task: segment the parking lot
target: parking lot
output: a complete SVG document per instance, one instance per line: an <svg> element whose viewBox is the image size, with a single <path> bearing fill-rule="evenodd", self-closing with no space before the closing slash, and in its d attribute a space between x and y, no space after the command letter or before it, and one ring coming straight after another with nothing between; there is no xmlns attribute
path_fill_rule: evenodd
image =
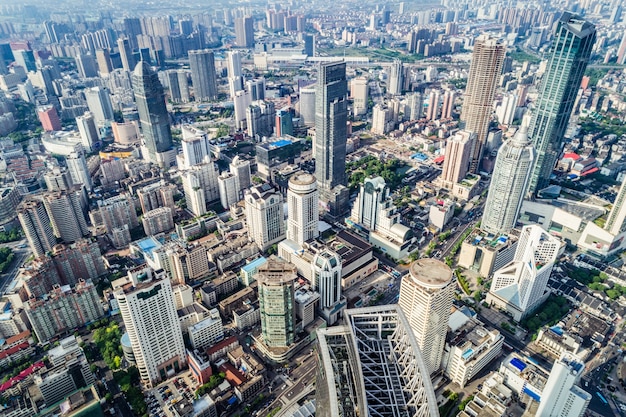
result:
<svg viewBox="0 0 626 417"><path fill-rule="evenodd" d="M167 381L148 391L145 398L150 416L167 417L174 416L173 411L175 405L183 401L188 402L193 401L195 390L195 384L188 371L175 377Z"/></svg>

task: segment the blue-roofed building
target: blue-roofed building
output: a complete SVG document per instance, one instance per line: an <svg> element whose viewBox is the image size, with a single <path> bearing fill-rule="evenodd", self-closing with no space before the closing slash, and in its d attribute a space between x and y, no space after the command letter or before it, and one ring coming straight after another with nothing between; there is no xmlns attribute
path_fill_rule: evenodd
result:
<svg viewBox="0 0 626 417"><path fill-rule="evenodd" d="M501 363L498 373L502 376L503 384L512 390L513 392L521 397L525 397L533 398L529 391L534 395L541 396L545 384L548 378L548 371L544 369L540 366L532 362L527 358L520 355L514 352L507 356Z"/></svg>
<svg viewBox="0 0 626 417"><path fill-rule="evenodd" d="M240 277L243 285L248 286L252 284L256 280L255 276L259 267L267 262L266 258L260 257L248 263L241 268Z"/></svg>
<svg viewBox="0 0 626 417"><path fill-rule="evenodd" d="M570 353L576 355L581 354L583 349L583 339L577 335L571 334L559 326L554 326L550 327L546 326L540 330L535 341L536 345L553 358L557 359L564 353Z"/></svg>
<svg viewBox="0 0 626 417"><path fill-rule="evenodd" d="M288 136L278 140L263 142L256 145L256 151L258 170L258 175L266 180L272 179L272 170L276 170L287 164L291 164L295 162L296 158L299 158L304 144L302 140Z"/></svg>

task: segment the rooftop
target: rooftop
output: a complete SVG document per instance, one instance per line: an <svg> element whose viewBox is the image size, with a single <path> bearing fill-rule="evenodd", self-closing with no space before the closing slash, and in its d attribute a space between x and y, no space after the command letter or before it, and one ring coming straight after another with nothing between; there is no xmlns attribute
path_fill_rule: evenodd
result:
<svg viewBox="0 0 626 417"><path fill-rule="evenodd" d="M412 263L410 267L410 277L419 284L429 288L444 288L452 279L452 270L444 262L430 258L423 258Z"/></svg>

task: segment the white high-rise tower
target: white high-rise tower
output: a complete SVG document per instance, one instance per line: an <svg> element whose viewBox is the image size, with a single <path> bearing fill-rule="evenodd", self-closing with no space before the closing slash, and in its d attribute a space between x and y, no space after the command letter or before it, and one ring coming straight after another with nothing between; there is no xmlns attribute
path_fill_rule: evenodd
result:
<svg viewBox="0 0 626 417"><path fill-rule="evenodd" d="M540 403L536 413L536 417L580 417L584 415L589 403L591 399L591 395L575 385L580 378L584 370L584 363L578 358L568 353L564 353L554 364L543 390Z"/></svg>
<svg viewBox="0 0 626 417"><path fill-rule="evenodd" d="M287 194L288 206L287 239L288 239L300 245L307 241L318 237L319 233L319 200L317 186L317 181L314 175L300 172L293 175L288 182L289 186Z"/></svg>

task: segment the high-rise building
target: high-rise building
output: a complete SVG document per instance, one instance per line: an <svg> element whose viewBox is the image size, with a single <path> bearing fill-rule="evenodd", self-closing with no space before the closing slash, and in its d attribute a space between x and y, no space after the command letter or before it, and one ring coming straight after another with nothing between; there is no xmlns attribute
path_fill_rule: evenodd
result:
<svg viewBox="0 0 626 417"><path fill-rule="evenodd" d="M174 228L174 223L172 209L168 207L158 207L143 214L142 221L142 225L147 236L150 236L169 231Z"/></svg>
<svg viewBox="0 0 626 417"><path fill-rule="evenodd" d="M445 157L441 177L442 183L445 188L451 189L452 185L461 181L468 174L470 159L470 155L472 144L476 137L475 133L469 131L461 130L452 137L447 140L445 151Z"/></svg>
<svg viewBox="0 0 626 417"><path fill-rule="evenodd" d="M136 191L137 193L143 214L151 210L161 207L169 207L174 212L176 208L174 201L174 197L177 193L177 187L172 184L167 184L164 180L146 186Z"/></svg>
<svg viewBox="0 0 626 417"><path fill-rule="evenodd" d="M279 242L285 239L285 224L283 210L283 198L281 193L268 184L261 184L263 185L254 186L245 192L245 210L249 235L254 242L258 245L261 250L267 250L270 246Z"/></svg>
<svg viewBox="0 0 626 417"><path fill-rule="evenodd" d="M75 59L78 72L81 78L92 78L98 76L97 69L96 61L92 55L88 54L78 54Z"/></svg>
<svg viewBox="0 0 626 417"><path fill-rule="evenodd" d="M403 79L403 64L399 59L395 59L392 63L390 69L389 79L388 86L389 84L388 94L393 95L400 95L402 91Z"/></svg>
<svg viewBox="0 0 626 417"><path fill-rule="evenodd" d="M237 180L237 183L239 192L238 201L242 200L244 196L244 191L250 187L251 183L251 178L250 161L242 159L238 156L235 156L229 165L229 169L230 173L234 175Z"/></svg>
<svg viewBox="0 0 626 417"><path fill-rule="evenodd" d="M134 201L130 194L123 193L117 196L112 197L98 202L99 212L106 230L108 234L113 233L114 230L121 227L126 226L131 229L137 227L139 223L138 222Z"/></svg>
<svg viewBox="0 0 626 417"><path fill-rule="evenodd" d="M523 227L521 231L513 260L494 272L492 284L487 297L487 302L495 305L509 312L515 321L519 321L535 309L545 298L548 280L561 247L561 241L544 230L538 225L529 225Z"/></svg>
<svg viewBox="0 0 626 417"><path fill-rule="evenodd" d="M42 125L43 131L60 131L62 128L60 119L56 110L53 106L48 106L37 109L37 113L38 117Z"/></svg>
<svg viewBox="0 0 626 417"><path fill-rule="evenodd" d="M342 277L342 259L338 254L328 249L323 249L315 255L312 262L313 288L320 294L319 303L319 309L322 316L326 321L328 325L332 325L337 322L342 310L346 305L345 297L342 297L341 281Z"/></svg>
<svg viewBox="0 0 626 417"><path fill-rule="evenodd" d="M443 101L441 115L441 119L450 119L452 116L452 111L454 107L456 96L455 92L450 90L446 90L443 96Z"/></svg>
<svg viewBox="0 0 626 417"><path fill-rule="evenodd" d="M75 285L82 279L95 281L107 272L98 243L89 239L81 239L70 245L62 244L58 244L54 246L51 252L51 257L56 268L60 279L62 283L70 285Z"/></svg>
<svg viewBox="0 0 626 417"><path fill-rule="evenodd" d="M346 73L346 64L342 62L322 63L319 68L316 90L316 104L315 121L316 135L314 155L316 162L316 175L320 188L320 199L325 203L328 213L336 217L346 211L349 192L346 186L346 171L345 166L347 134L347 107L348 103Z"/></svg>
<svg viewBox="0 0 626 417"><path fill-rule="evenodd" d="M65 168L60 167L56 167L51 170L47 172L43 175L46 186L49 191L61 191L70 189L72 185L72 180L69 171Z"/></svg>
<svg viewBox="0 0 626 417"><path fill-rule="evenodd" d="M488 35L480 35L475 41L465 95L461 115L461 120L465 125L465 129L475 133L476 137L472 149L470 165L470 172L474 173L478 172L493 110L493 103L495 91L498 84L506 52L506 44L500 39L493 38Z"/></svg>
<svg viewBox="0 0 626 417"><path fill-rule="evenodd" d="M352 80L351 85L351 96L353 100L353 112L355 116L359 116L363 115L367 113L368 105L368 79L365 77L357 77ZM300 92L302 98L302 88Z"/></svg>
<svg viewBox="0 0 626 417"><path fill-rule="evenodd" d="M239 77L243 76L241 60L241 55L239 51L235 50L232 50L227 52L227 73L229 78Z"/></svg>
<svg viewBox="0 0 626 417"><path fill-rule="evenodd" d="M261 315L261 325L263 341L267 347L288 347L294 343L296 332L295 292L294 283L297 278L297 271L295 266L276 257L270 257L265 264L259 266L256 277L258 285L259 308Z"/></svg>
<svg viewBox="0 0 626 417"><path fill-rule="evenodd" d="M214 201L220 198L219 192L218 181L219 171L214 162L205 163L194 165L182 173L183 187L188 207L194 215L201 216L207 212L207 203Z"/></svg>
<svg viewBox="0 0 626 417"><path fill-rule="evenodd" d="M625 32L620 43L617 55L617 64L622 65L626 64L626 34Z"/></svg>
<svg viewBox="0 0 626 417"><path fill-rule="evenodd" d="M435 120L439 118L439 113L441 97L441 92L437 89L432 89L429 94L428 106L426 115L426 119L431 120Z"/></svg>
<svg viewBox="0 0 626 417"><path fill-rule="evenodd" d="M33 254L37 257L43 256L47 252L51 250L56 243L56 239L51 224L49 217L42 201L36 200L30 200L22 203L18 209L18 218Z"/></svg>
<svg viewBox="0 0 626 417"><path fill-rule="evenodd" d="M288 182L287 200L288 206L288 217L286 234L288 239L300 245L309 240L319 237L319 200L316 177L310 174L300 172L293 175Z"/></svg>
<svg viewBox="0 0 626 417"><path fill-rule="evenodd" d="M408 102L409 112L408 110L409 120L420 120L423 116L423 98L421 93L415 92L409 96Z"/></svg>
<svg viewBox="0 0 626 417"><path fill-rule="evenodd" d="M492 179L488 193L481 225L482 229L492 234L508 233L515 225L530 178L531 171L535 157L535 151L528 138L526 126L521 126L516 135L501 146L497 155Z"/></svg>
<svg viewBox="0 0 626 417"><path fill-rule="evenodd" d="M105 49L97 49L96 52L96 59L98 67L98 70L101 76L104 75L108 75L113 69L111 62L109 50Z"/></svg>
<svg viewBox="0 0 626 417"><path fill-rule="evenodd" d="M235 19L235 42L237 46L245 48L249 48L254 46L254 21L253 17L249 16L239 17Z"/></svg>
<svg viewBox="0 0 626 417"><path fill-rule="evenodd" d="M99 140L98 131L93 113L89 112L85 112L84 115L76 117L76 121L77 125L81 138L81 142L86 152L92 152L97 144Z"/></svg>
<svg viewBox="0 0 626 417"><path fill-rule="evenodd" d="M92 87L84 91L85 96L89 110L93 114L96 124L100 125L104 125L107 121L110 122L114 120L114 114L108 89L100 87Z"/></svg>
<svg viewBox="0 0 626 417"><path fill-rule="evenodd" d="M568 12L564 12L557 23L553 43L548 58L547 67L543 77L537 101L534 107L528 131L529 136L533 143L537 154L532 173L528 192L532 195L547 187L563 143L563 139L583 76L589 60L596 37L595 26L579 17Z"/></svg>
<svg viewBox="0 0 626 417"><path fill-rule="evenodd" d="M315 126L315 90L316 90L314 86L310 86L308 87L304 87L299 89L299 113L302 123L306 126Z"/></svg>
<svg viewBox="0 0 626 417"><path fill-rule="evenodd" d="M228 172L223 172L218 178L218 187L220 196L220 200L221 204L224 209L228 209L239 201L239 194L238 180L232 173Z"/></svg>
<svg viewBox="0 0 626 417"><path fill-rule="evenodd" d="M89 230L87 224L84 213L85 203L85 195L82 187L75 186L67 191L62 191L51 192L44 195L43 200L55 235L64 242L69 243L73 242L89 234Z"/></svg>
<svg viewBox="0 0 626 417"><path fill-rule="evenodd" d="M207 101L217 99L217 88L214 55L212 51L208 50L196 50L188 52L194 95L196 101Z"/></svg>
<svg viewBox="0 0 626 417"><path fill-rule="evenodd" d="M139 267L128 272L130 280L122 286L113 288L114 295L119 305L120 312L130 340L141 379L149 385L153 386L162 381L167 379L185 366L186 360L185 350L182 333L176 309L170 280L165 271L156 272L147 267Z"/></svg>
<svg viewBox="0 0 626 417"><path fill-rule="evenodd" d="M128 72L133 71L137 63L136 62L132 52L132 47L130 41L127 37L121 37L117 40L117 44L122 64L123 69Z"/></svg>
<svg viewBox="0 0 626 417"><path fill-rule="evenodd" d="M535 415L538 417L580 417L584 415L591 399L591 395L576 385L579 381L585 369L585 364L577 357L569 353L563 353L559 359L554 364L542 392L541 399Z"/></svg>
<svg viewBox="0 0 626 417"><path fill-rule="evenodd" d="M626 178L622 183L606 222L604 228L612 234L616 236L623 232L626 228Z"/></svg>
<svg viewBox="0 0 626 417"><path fill-rule="evenodd" d="M92 190L92 181L86 159L84 149L79 149L65 157L66 164L72 180L72 183L76 185L83 185L88 190Z"/></svg>
<svg viewBox="0 0 626 417"><path fill-rule="evenodd" d="M293 135L293 123L292 116L291 112L289 108L285 109L281 109L277 110L276 115L276 136L281 137L287 135Z"/></svg>
<svg viewBox="0 0 626 417"><path fill-rule="evenodd" d="M402 309L413 331L429 374L439 370L441 364L450 314L456 286L451 269L444 263L435 259L425 258L411 263L410 272L402 278L398 303Z"/></svg>
<svg viewBox="0 0 626 417"><path fill-rule="evenodd" d="M243 90L235 91L235 95L233 99L235 118L236 128L244 128L245 125L244 122L246 118L246 112L247 108L251 105L251 95L249 91Z"/></svg>
<svg viewBox="0 0 626 417"><path fill-rule="evenodd" d="M179 163L180 169L185 169L198 164L210 161L210 148L207 132L186 124L181 127L182 135L182 154L184 159L184 163Z"/></svg>
<svg viewBox="0 0 626 417"><path fill-rule="evenodd" d="M363 415L390 417L400 415L408 415L416 417L433 417L438 415L437 402L427 365L407 318L400 307L393 305L344 310L345 324L317 330L318 347L317 351L319 368L316 381L316 417L356 416L356 409Z"/></svg>
<svg viewBox="0 0 626 417"><path fill-rule="evenodd" d="M132 82L136 100L137 108L146 147L148 151L150 160L155 162L159 161L158 154L164 153L172 148L172 140L168 113L166 108L164 92L156 72L151 69L147 62L141 60L137 65L132 75Z"/></svg>

